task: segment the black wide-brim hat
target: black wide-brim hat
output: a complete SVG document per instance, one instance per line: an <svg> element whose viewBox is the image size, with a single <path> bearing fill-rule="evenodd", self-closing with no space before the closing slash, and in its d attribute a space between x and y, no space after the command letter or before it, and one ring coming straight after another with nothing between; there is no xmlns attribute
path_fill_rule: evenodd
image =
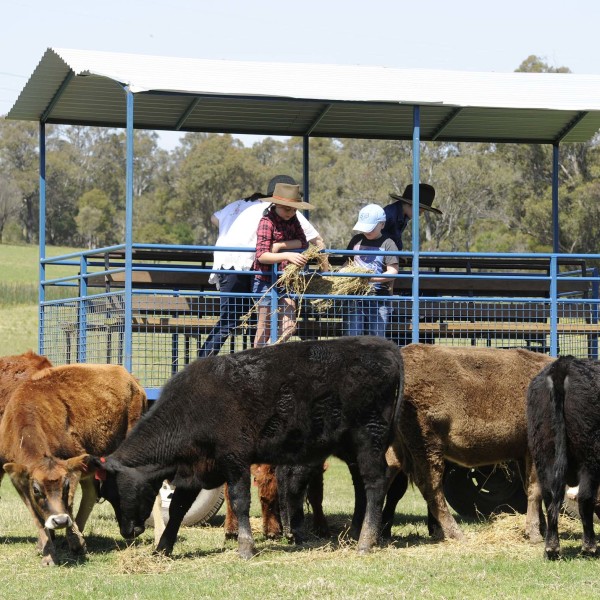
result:
<svg viewBox="0 0 600 600"><path fill-rule="evenodd" d="M443 214L440 210L432 206L435 195L435 189L430 184L419 183L419 208L424 209L437 214ZM392 199L401 201L412 206L413 198L413 185L409 183L406 187L402 195L391 193L389 194Z"/></svg>

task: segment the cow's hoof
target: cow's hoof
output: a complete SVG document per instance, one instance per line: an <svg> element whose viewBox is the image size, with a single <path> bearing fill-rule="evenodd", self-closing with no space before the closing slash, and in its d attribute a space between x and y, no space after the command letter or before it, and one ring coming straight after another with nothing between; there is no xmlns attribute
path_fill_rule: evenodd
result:
<svg viewBox="0 0 600 600"><path fill-rule="evenodd" d="M252 546L240 546L238 550L239 554L239 555L242 559L247 560L251 559L256 553L256 549Z"/></svg>
<svg viewBox="0 0 600 600"><path fill-rule="evenodd" d="M545 558L548 560L554 561L559 559L560 558L560 554L558 549L545 548Z"/></svg>
<svg viewBox="0 0 600 600"><path fill-rule="evenodd" d="M589 546L585 547L582 547L581 553L583 557L588 558L596 558L598 555L596 546Z"/></svg>
<svg viewBox="0 0 600 600"><path fill-rule="evenodd" d="M312 532L318 537L322 538L326 538L330 537L330 533L329 528L327 523L317 523L319 524L314 524L312 528Z"/></svg>
<svg viewBox="0 0 600 600"><path fill-rule="evenodd" d="M228 540L237 540L238 538L238 533L236 532L226 531L225 534L225 539Z"/></svg>
<svg viewBox="0 0 600 600"><path fill-rule="evenodd" d="M544 541L544 536L542 536L540 532L533 532L535 533L530 533L526 534L526 536L528 540L531 544L538 544Z"/></svg>
<svg viewBox="0 0 600 600"><path fill-rule="evenodd" d="M41 565L44 566L55 566L56 564L55 558L51 555L47 555L42 557Z"/></svg>
<svg viewBox="0 0 600 600"><path fill-rule="evenodd" d="M297 545L302 545L305 541L303 536L302 535L294 534L287 534L285 537L286 541L290 544Z"/></svg>
<svg viewBox="0 0 600 600"><path fill-rule="evenodd" d="M172 553L173 547L171 546L161 546L160 544L153 550L152 554L156 556L161 556L170 557Z"/></svg>
<svg viewBox="0 0 600 600"><path fill-rule="evenodd" d="M357 551L358 553L358 555L362 556L367 555L371 553L372 547L370 546L359 546Z"/></svg>
<svg viewBox="0 0 600 600"><path fill-rule="evenodd" d="M271 540L275 540L279 539L283 536L282 535L281 531L277 531L275 532L271 531L269 532L265 532L264 534L265 538Z"/></svg>

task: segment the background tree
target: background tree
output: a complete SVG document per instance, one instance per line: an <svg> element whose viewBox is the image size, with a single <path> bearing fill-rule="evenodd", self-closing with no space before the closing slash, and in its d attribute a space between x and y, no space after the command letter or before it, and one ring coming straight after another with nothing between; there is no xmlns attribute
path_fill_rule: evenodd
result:
<svg viewBox="0 0 600 600"><path fill-rule="evenodd" d="M18 216L21 204L21 200L20 191L11 178L4 172L0 169L0 240L3 240L4 231L7 224L12 221L16 221Z"/></svg>
<svg viewBox="0 0 600 600"><path fill-rule="evenodd" d="M105 192L97 189L93 189L84 193L78 201L78 206L79 210L75 219L78 231L90 249L96 245L105 246L113 244L117 242L115 235L115 224L114 220L116 212L115 208L111 200Z"/></svg>

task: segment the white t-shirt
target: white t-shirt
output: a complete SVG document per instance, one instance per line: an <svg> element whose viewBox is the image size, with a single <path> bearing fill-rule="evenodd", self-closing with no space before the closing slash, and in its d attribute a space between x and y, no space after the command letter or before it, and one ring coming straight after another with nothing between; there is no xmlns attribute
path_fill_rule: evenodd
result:
<svg viewBox="0 0 600 600"><path fill-rule="evenodd" d="M261 204L260 200L247 201L243 199L241 199L230 203L221 209L215 212L212 216L218 219L219 236L215 245L220 247L219 239L225 235L226 235L231 225L243 211L255 204Z"/></svg>
<svg viewBox="0 0 600 600"><path fill-rule="evenodd" d="M250 205L241 211L235 219L229 226L226 234L220 235L215 245L219 247L246 248L252 249L247 252L237 252L231 251L215 252L213 266L218 269L250 270L254 261L257 236L258 225L265 209L269 207L271 203L260 201L244 203ZM308 242L320 236L317 231L301 213L297 212L297 215ZM218 217L218 213L214 213Z"/></svg>

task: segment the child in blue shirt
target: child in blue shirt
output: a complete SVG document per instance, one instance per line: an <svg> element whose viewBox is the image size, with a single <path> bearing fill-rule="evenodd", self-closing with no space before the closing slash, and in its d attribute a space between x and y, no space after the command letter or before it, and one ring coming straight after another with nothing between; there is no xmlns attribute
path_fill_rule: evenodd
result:
<svg viewBox="0 0 600 600"><path fill-rule="evenodd" d="M348 313L345 325L345 335L374 335L384 337L392 310L390 301L384 300L377 300L367 296L365 299L353 300L348 303ZM353 229L359 233L353 236L346 249L358 251L364 250L371 251L398 252L397 244L388 236L381 233L386 220L385 210L377 204L369 204L362 208L359 213L358 220ZM398 274L399 270L398 257L393 255L373 254L363 255L353 255L356 265L366 268L372 271L374 275L369 280L373 285L375 296L391 296L393 292L393 279L387 276Z"/></svg>

